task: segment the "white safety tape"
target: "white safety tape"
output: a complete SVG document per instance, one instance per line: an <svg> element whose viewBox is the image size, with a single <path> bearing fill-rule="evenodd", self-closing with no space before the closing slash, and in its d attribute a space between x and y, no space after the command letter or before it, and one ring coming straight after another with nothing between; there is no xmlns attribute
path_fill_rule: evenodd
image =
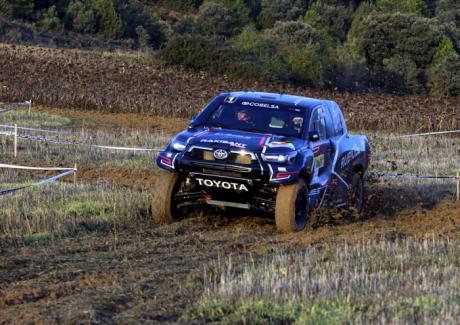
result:
<svg viewBox="0 0 460 325"><path fill-rule="evenodd" d="M12 132L0 132L0 135L12 136L15 134Z"/></svg>
<svg viewBox="0 0 460 325"><path fill-rule="evenodd" d="M460 133L460 130L451 130L447 131L429 132L424 133L412 134L397 136L392 136L386 137L384 138L392 139L403 138L416 137L423 136L438 135L447 134Z"/></svg>
<svg viewBox="0 0 460 325"><path fill-rule="evenodd" d="M162 149L152 148L137 148L129 147L109 146L105 145L89 144L65 140L55 139L51 139L40 136L32 135L18 135L18 138L37 141L57 144L70 145L74 145L88 147L104 149L123 151L141 151L145 152L156 151L163 151Z"/></svg>
<svg viewBox="0 0 460 325"><path fill-rule="evenodd" d="M71 168L53 167L33 167L17 165L5 164L0 163L0 168L12 169L29 170L51 171L66 171L75 170L75 168Z"/></svg>
<svg viewBox="0 0 460 325"><path fill-rule="evenodd" d="M15 188L9 189L0 190L0 196L4 195L11 194L20 190L36 186L48 184L56 181L59 179L69 175L75 173L77 170L73 168L69 168L68 170L60 174L41 181L28 185Z"/></svg>
<svg viewBox="0 0 460 325"><path fill-rule="evenodd" d="M26 127L22 127L18 126L16 128L19 130L34 131L44 132L47 133L64 134L68 134L71 132L66 131L62 131L43 129ZM1 128L5 128L14 129L15 127L16 126L11 125L7 125L1 124L0 125Z"/></svg>

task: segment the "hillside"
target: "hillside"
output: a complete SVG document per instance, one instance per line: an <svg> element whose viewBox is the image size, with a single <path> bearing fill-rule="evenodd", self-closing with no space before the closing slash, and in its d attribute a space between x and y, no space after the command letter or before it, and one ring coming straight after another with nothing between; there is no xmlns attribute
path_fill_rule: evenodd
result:
<svg viewBox="0 0 460 325"><path fill-rule="evenodd" d="M0 48L0 86L2 99L16 101L32 98L35 104L60 107L98 110L102 112L135 113L160 116L189 118L201 110L203 106L219 92L242 89L252 89L299 94L313 97L330 98L336 100L344 109L348 125L355 130L377 130L383 132L398 132L433 131L443 129L460 128L460 103L456 98L446 99L418 96L402 96L355 93L312 89L305 87L295 87L283 84L261 83L246 80L234 81L211 75L205 72L197 72L176 66L164 65L143 54L117 53L56 49L2 44Z"/></svg>
<svg viewBox="0 0 460 325"><path fill-rule="evenodd" d="M147 1L125 0L64 0L59 2L31 0L0 0L0 40L7 43L92 49L144 51L168 64L177 64L233 80L250 80L254 82L271 82L324 89L363 91L371 89L380 92L455 97L460 95L460 62L459 58L460 20L460 3L455 0L375 0L371 1L351 0L205 0L171 1L159 0Z"/></svg>

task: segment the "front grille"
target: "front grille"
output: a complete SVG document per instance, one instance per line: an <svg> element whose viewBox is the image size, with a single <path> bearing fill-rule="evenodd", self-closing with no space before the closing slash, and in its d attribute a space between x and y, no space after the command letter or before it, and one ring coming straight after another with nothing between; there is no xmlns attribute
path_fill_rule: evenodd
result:
<svg viewBox="0 0 460 325"><path fill-rule="evenodd" d="M245 165L249 165L252 163L252 159L250 154L242 154L229 152L227 159L223 160L218 160L214 158L213 151L194 148L190 153L190 157L194 159L200 160L211 161L216 161L221 162L238 164Z"/></svg>
<svg viewBox="0 0 460 325"><path fill-rule="evenodd" d="M241 178L245 176L241 173L225 171L215 170L211 169L203 168L203 173L206 174L219 176L223 176L237 178Z"/></svg>

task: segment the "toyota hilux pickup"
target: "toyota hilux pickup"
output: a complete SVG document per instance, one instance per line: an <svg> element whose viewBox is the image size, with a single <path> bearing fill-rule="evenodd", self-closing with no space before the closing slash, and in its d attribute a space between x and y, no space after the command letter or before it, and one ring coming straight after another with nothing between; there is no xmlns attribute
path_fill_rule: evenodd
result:
<svg viewBox="0 0 460 325"><path fill-rule="evenodd" d="M323 208L344 208L359 212L363 209L364 195L363 180L367 172L370 158L370 149L367 136L349 134L340 108L334 101L283 94L256 92L233 92L218 94L190 123L187 129L173 138L164 151L159 154L156 161L161 171L155 183L153 194L152 212L155 222L174 222L183 206L193 204L205 204L244 209L262 210L274 215L277 229L282 232L295 232L304 228L313 210Z"/></svg>

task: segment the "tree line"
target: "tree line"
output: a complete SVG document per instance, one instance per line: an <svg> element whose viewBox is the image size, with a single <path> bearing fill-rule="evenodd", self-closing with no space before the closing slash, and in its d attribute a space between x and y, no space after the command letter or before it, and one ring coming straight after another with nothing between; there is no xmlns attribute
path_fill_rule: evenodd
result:
<svg viewBox="0 0 460 325"><path fill-rule="evenodd" d="M456 0L375 0L371 1L349 0L164 0L142 1L120 0L0 0L0 37L21 39L20 33L27 29L57 35L70 35L95 36L105 40L126 40L132 48L148 51L165 62L214 73L230 79L247 79L264 82L275 82L329 89L366 90L370 89L401 94L428 94L436 96L460 96L460 2ZM12 26L22 26L15 30L13 35Z"/></svg>

